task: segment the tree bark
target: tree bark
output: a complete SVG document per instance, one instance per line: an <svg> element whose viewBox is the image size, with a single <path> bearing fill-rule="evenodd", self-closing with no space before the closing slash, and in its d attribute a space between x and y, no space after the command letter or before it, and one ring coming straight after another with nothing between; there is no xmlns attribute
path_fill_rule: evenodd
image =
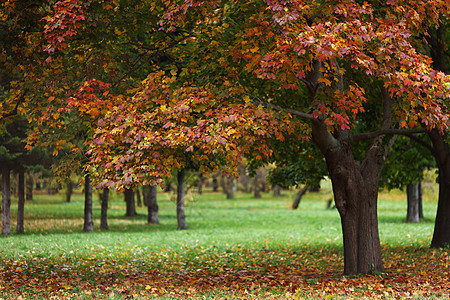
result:
<svg viewBox="0 0 450 300"><path fill-rule="evenodd" d="M73 183L70 179L67 183L66 192L66 202L70 203L72 194L73 194Z"/></svg>
<svg viewBox="0 0 450 300"><path fill-rule="evenodd" d="M144 191L146 194L145 198L147 199L148 213L148 223L151 224L159 224L159 218L158 214L159 208L157 202L157 187L154 185L145 188Z"/></svg>
<svg viewBox="0 0 450 300"><path fill-rule="evenodd" d="M306 184L304 188L299 190L297 194L293 204L292 205L292 209L297 209L299 205L302 198L307 191L308 190L308 186Z"/></svg>
<svg viewBox="0 0 450 300"><path fill-rule="evenodd" d="M25 194L25 172L24 168L19 168L18 175L18 211L17 216L16 233L20 234L24 233L24 216Z"/></svg>
<svg viewBox="0 0 450 300"><path fill-rule="evenodd" d="M109 197L109 190L108 188L104 188L101 195L101 217L100 228L103 230L105 230L109 228L107 220L107 216Z"/></svg>
<svg viewBox="0 0 450 300"><path fill-rule="evenodd" d="M86 174L85 177L84 190L85 188L85 198L84 219L84 226L83 231L86 232L93 232L93 218L92 207L93 203L92 190L91 182L89 174Z"/></svg>
<svg viewBox="0 0 450 300"><path fill-rule="evenodd" d="M186 222L184 203L185 194L184 187L185 174L184 170L179 170L177 176L177 217L178 229L181 230L188 229L188 226Z"/></svg>
<svg viewBox="0 0 450 300"><path fill-rule="evenodd" d="M137 206L140 207L142 206L142 203L140 189L138 188L136 188L135 192L137 200Z"/></svg>
<svg viewBox="0 0 450 300"><path fill-rule="evenodd" d="M433 236L431 244L431 248L441 248L450 245L450 146L445 140L445 136L441 135L436 129L434 129L428 134L433 144L434 152L439 171L439 196L438 205Z"/></svg>
<svg viewBox="0 0 450 300"><path fill-rule="evenodd" d="M235 188L234 181L233 177L229 176L231 177L226 178L226 184L225 182L226 189L225 187L226 195L226 199L234 199L234 194Z"/></svg>
<svg viewBox="0 0 450 300"><path fill-rule="evenodd" d="M32 175L30 173L26 174L28 175L26 181L26 201L32 201L33 199L33 184L34 184Z"/></svg>
<svg viewBox="0 0 450 300"><path fill-rule="evenodd" d="M213 192L217 192L219 187L218 178L217 180L217 175L213 175L212 182Z"/></svg>
<svg viewBox="0 0 450 300"><path fill-rule="evenodd" d="M422 184L423 183L419 182L419 219L424 219L423 208L423 191Z"/></svg>
<svg viewBox="0 0 450 300"><path fill-rule="evenodd" d="M7 236L9 236L11 232L10 231L10 208L11 204L10 183L10 170L8 167L4 166L2 169L2 235Z"/></svg>
<svg viewBox="0 0 450 300"><path fill-rule="evenodd" d="M335 133L331 134L324 123L318 120L313 122L313 140L318 146L325 158L332 183L335 203L340 215L343 234L344 250L344 274L366 274L372 271L384 271L381 255L381 249L378 230L377 209L378 182L388 151L393 143L393 139L384 145L382 136L375 138L365 154L361 164L355 160L352 153L352 140L348 131L337 129Z"/></svg>
<svg viewBox="0 0 450 300"><path fill-rule="evenodd" d="M124 194L126 205L126 216L132 217L137 215L135 205L134 192L131 188L127 188L126 190L125 188Z"/></svg>
<svg viewBox="0 0 450 300"><path fill-rule="evenodd" d="M407 222L412 223L418 223L420 218L419 217L419 204L420 190L419 183L411 183L407 185L407 219L406 217Z"/></svg>

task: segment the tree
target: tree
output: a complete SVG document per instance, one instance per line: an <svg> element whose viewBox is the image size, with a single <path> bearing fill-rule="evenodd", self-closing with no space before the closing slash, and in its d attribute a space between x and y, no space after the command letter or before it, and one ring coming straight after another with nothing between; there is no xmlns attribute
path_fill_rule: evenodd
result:
<svg viewBox="0 0 450 300"><path fill-rule="evenodd" d="M429 131L428 135L432 144L432 153L436 160L439 171L439 199L434 231L432 240L431 247L436 248L444 247L450 244L450 139L448 129L443 136L436 129ZM438 20L438 24L435 28L431 27L428 31L427 40L430 47L430 54L433 59L433 64L436 69L448 74L448 65L450 57L447 50L449 43L449 38L448 27L449 29L448 15L443 14Z"/></svg>
<svg viewBox="0 0 450 300"><path fill-rule="evenodd" d="M89 150L91 171L101 185L122 188L136 184L157 184L173 170L183 170L188 166L187 153L201 166L199 171L209 172L204 165L212 166L213 171L223 165L228 173L236 169L236 160L250 154L261 160L268 160L273 151L269 141L294 134L300 140L312 139L324 157L333 186L335 202L341 216L344 239L344 274L383 271L376 213L378 182L385 158L394 140L385 135L424 132L423 128L406 129L420 123L443 132L447 121L448 77L430 68L430 59L416 51L411 43L412 38L422 32L424 27L436 21L439 13L448 14L448 4L444 2L410 2L391 1L373 6L344 0L334 3L311 1L255 1L240 2L229 1L165 1L167 12L151 10L158 21L158 31L162 36L174 39L176 43L165 43L165 53L172 63L146 69L151 73L126 95L121 95L109 88L100 92L97 86L89 86L97 91L92 98L75 97L80 109L91 111L100 107L98 100L113 99L112 107L99 117ZM58 42L58 37L70 35L67 28L61 28L55 19L49 19L53 44L71 50L77 46Z"/></svg>

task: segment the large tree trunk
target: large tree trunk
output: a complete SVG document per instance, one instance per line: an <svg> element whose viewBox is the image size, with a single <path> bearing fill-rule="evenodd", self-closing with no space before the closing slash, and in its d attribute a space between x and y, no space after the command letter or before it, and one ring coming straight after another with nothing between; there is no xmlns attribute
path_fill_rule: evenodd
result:
<svg viewBox="0 0 450 300"><path fill-rule="evenodd" d="M407 185L407 222L412 223L417 223L420 221L419 212L420 189L420 187L419 183L411 183Z"/></svg>
<svg viewBox="0 0 450 300"><path fill-rule="evenodd" d="M92 208L93 202L92 189L91 182L89 174L86 174L85 177L84 190L85 188L85 199L84 220L84 226L83 231L86 232L93 232L93 217Z"/></svg>
<svg viewBox="0 0 450 300"><path fill-rule="evenodd" d="M184 205L185 192L184 187L185 174L184 170L179 170L177 176L177 215L178 229L182 230L184 229L188 229L188 227L186 221Z"/></svg>
<svg viewBox="0 0 450 300"><path fill-rule="evenodd" d="M33 199L33 186L34 182L31 173L26 174L28 175L26 179L26 201L32 201Z"/></svg>
<svg viewBox="0 0 450 300"><path fill-rule="evenodd" d="M18 175L18 209L17 218L16 233L20 234L24 233L24 216L25 194L25 171L23 168L19 168Z"/></svg>
<svg viewBox="0 0 450 300"><path fill-rule="evenodd" d="M109 197L109 190L108 188L104 188L101 194L101 217L100 228L103 230L105 230L109 228L107 220L107 216Z"/></svg>
<svg viewBox="0 0 450 300"><path fill-rule="evenodd" d="M10 169L7 167L3 167L2 170L2 235L7 236L11 235L10 234L10 208L11 204L10 183Z"/></svg>
<svg viewBox="0 0 450 300"><path fill-rule="evenodd" d="M446 135L440 135L437 129L433 129L428 133L433 145L433 155L435 156L439 171L439 196L438 205L433 236L431 244L431 248L440 248L450 244L450 146L446 140L447 131ZM445 34L445 24L441 24L436 28L430 28L429 34L427 37L430 46L430 51L433 61L433 67L436 69L448 74L448 69L446 61L446 50L447 48Z"/></svg>
<svg viewBox="0 0 450 300"><path fill-rule="evenodd" d="M137 215L135 205L134 192L131 188L127 188L126 190L125 188L124 194L126 205L126 216L132 217Z"/></svg>
<svg viewBox="0 0 450 300"><path fill-rule="evenodd" d="M344 274L364 274L374 271L384 271L381 255L381 249L378 230L377 209L378 182L388 151L393 143L393 139L385 144L382 136L375 138L365 154L361 164L354 159L352 151L352 138L348 131L337 129L333 134L328 131L326 126L322 121L313 121L313 140L318 146L325 158L332 183L335 203L340 215L343 234L344 250ZM387 127L390 123L390 119L386 109L390 108L389 101L385 101L387 105L385 109L386 119L382 127ZM387 94L385 100L389 100Z"/></svg>
<svg viewBox="0 0 450 300"><path fill-rule="evenodd" d="M433 144L434 153L439 170L439 197L434 232L431 244L431 247L436 248L445 247L446 245L450 245L450 146L445 140L445 136L441 135L435 128L428 134Z"/></svg>
<svg viewBox="0 0 450 300"><path fill-rule="evenodd" d="M159 218L158 214L159 208L157 202L157 186L153 185L144 188L144 196L146 204L148 207L148 223L151 224L159 224Z"/></svg>

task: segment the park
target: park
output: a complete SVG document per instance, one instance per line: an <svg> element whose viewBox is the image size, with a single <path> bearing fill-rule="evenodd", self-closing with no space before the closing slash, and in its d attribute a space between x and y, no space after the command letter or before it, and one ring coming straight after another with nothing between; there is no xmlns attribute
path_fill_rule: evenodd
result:
<svg viewBox="0 0 450 300"><path fill-rule="evenodd" d="M449 94L449 1L388 1L218 0L95 1L69 0L11 0L0 3L0 157L2 200L0 298L41 299L54 298L95 299L162 298L223 299L408 298L449 298L450 188Z"/></svg>

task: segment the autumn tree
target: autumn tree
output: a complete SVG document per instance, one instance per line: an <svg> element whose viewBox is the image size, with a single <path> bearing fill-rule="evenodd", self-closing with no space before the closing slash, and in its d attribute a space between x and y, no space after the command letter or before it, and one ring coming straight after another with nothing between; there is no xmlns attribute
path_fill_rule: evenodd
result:
<svg viewBox="0 0 450 300"><path fill-rule="evenodd" d="M156 20L154 36L162 36L163 56L171 63L164 63L159 55L157 67L139 69L142 73L149 72L136 84L122 85L123 89L116 90L112 83L105 89L93 86L95 97L87 98L78 95L73 102L79 109L92 112L101 107L96 128L92 127L88 154L91 172L102 186L123 188L141 183L150 184L158 183L173 170L184 170L188 164L185 154L189 152L205 173L225 165L225 171L233 172L241 156L254 155L256 159L268 160L273 151L268 142L272 139L282 140L294 134L298 140L311 140L324 156L333 187L335 202L341 216L344 242L344 273L349 274L383 270L377 222L377 195L379 178L387 154L393 143L392 134L424 132L425 128L412 128L420 124L440 134L446 127L449 78L431 68L431 59L415 50L410 41L439 18L439 14L449 14L446 2L413 2L392 0L374 5L344 0L332 3L312 1L189 1L166 1L157 9L153 6L146 12L135 6L146 23ZM49 52L62 48L69 59L77 58L75 49L79 40L95 41L86 26L81 25L82 6L77 0L57 2L66 5L73 4L72 26L63 28L57 18L48 19ZM93 73L108 79L104 70L122 70L115 67L124 61L112 54L99 57ZM128 16L128 10L119 5L111 20L120 20L124 23L107 28L146 28L121 17ZM109 35L120 39L127 36L120 30L107 30ZM48 60L55 67L63 65L56 55ZM106 12L113 8L106 3L96 6ZM365 112L370 112L371 122L364 121ZM74 34L80 39L66 42ZM136 83L138 76L125 78ZM137 53L145 50L138 42ZM78 92L67 90L68 96ZM105 44L111 39L102 39Z"/></svg>
<svg viewBox="0 0 450 300"><path fill-rule="evenodd" d="M387 154L394 140L388 135L422 132L423 128L407 129L421 123L430 129L435 127L438 133L445 129L447 120L448 76L431 68L431 59L417 52L410 40L424 30L421 22L437 20L440 13L448 13L447 5L439 2L426 4L392 1L374 6L347 1L324 5L318 2L298 1L255 1L237 4L223 1L196 2L187 1L171 7L161 24L169 31L195 21L198 44L207 50L198 54L218 61L228 73L227 79L236 78L231 85L242 87L242 92L253 96L252 100L269 109L291 114L308 122L302 124L305 134L311 133L312 140L324 155L333 187L335 202L341 216L344 239L344 273L366 273L372 270L383 271L378 233L376 208L379 177ZM360 117L365 110L373 111L374 122L364 123ZM352 149L366 145L365 151L356 156ZM206 80L214 82L210 74ZM218 44L225 49L216 49Z"/></svg>

